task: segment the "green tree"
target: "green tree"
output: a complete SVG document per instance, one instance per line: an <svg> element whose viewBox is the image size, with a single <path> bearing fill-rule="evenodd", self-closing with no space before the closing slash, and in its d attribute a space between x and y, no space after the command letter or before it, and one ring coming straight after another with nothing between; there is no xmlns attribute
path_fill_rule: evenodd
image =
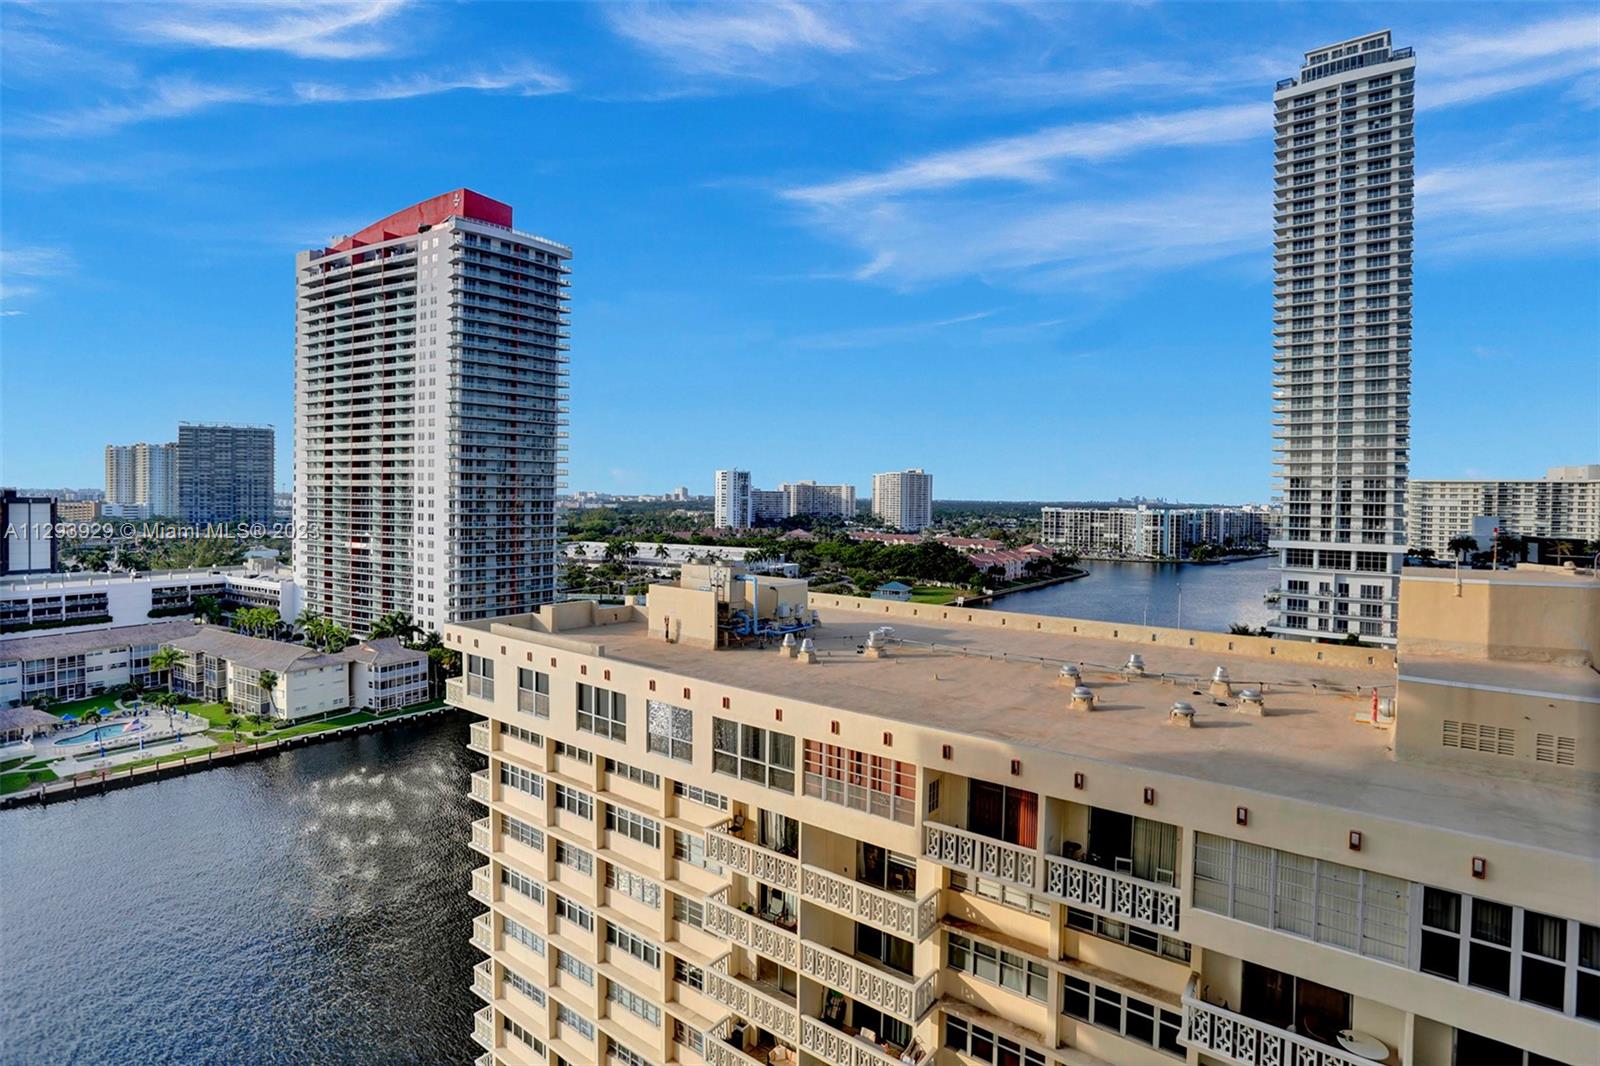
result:
<svg viewBox="0 0 1600 1066"><path fill-rule="evenodd" d="M150 664L152 671L164 677L169 694L173 691L174 678L173 674L176 667L185 660L185 653L169 645L165 645L152 654Z"/></svg>
<svg viewBox="0 0 1600 1066"><path fill-rule="evenodd" d="M219 600L215 596L203 595L195 598L193 603L195 615L203 619L210 624L219 624L223 617L223 609Z"/></svg>
<svg viewBox="0 0 1600 1066"><path fill-rule="evenodd" d="M278 674L271 670L261 670L258 676L258 683L263 692L264 706L270 712L275 711L275 689L279 680Z"/></svg>
<svg viewBox="0 0 1600 1066"><path fill-rule="evenodd" d="M421 631L410 614L399 611L393 611L380 616L373 624L370 633L373 638L396 637L403 643L409 644L417 638Z"/></svg>
<svg viewBox="0 0 1600 1066"><path fill-rule="evenodd" d="M1448 545L1448 549L1456 554L1458 559L1464 561L1467 555L1479 551L1479 543L1473 536L1461 534L1450 538Z"/></svg>

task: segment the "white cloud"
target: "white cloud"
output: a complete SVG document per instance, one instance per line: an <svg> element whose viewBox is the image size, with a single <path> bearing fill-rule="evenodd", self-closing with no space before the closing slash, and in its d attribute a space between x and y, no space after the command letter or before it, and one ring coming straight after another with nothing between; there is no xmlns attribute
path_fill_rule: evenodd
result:
<svg viewBox="0 0 1600 1066"><path fill-rule="evenodd" d="M1600 69L1600 14L1564 15L1510 30L1484 28L1437 38L1419 46L1418 106L1422 108L1454 106L1469 104L1533 87L1576 78Z"/></svg>
<svg viewBox="0 0 1600 1066"><path fill-rule="evenodd" d="M1571 157L1541 157L1519 160L1479 159L1425 171L1418 175L1416 199L1420 225L1426 229L1430 254L1442 256L1482 254L1531 254L1565 248L1591 248L1600 243L1600 175L1592 159Z"/></svg>
<svg viewBox="0 0 1600 1066"><path fill-rule="evenodd" d="M860 44L849 30L836 19L834 10L788 0L768 3L731 3L691 6L661 3L618 4L605 7L605 19L614 32L686 74L743 77L761 80L785 80L784 67L774 62L813 52L837 55L855 50Z"/></svg>
<svg viewBox="0 0 1600 1066"><path fill-rule="evenodd" d="M192 3L133 9L141 14L158 9L160 14L139 20L133 27L136 34L153 41L218 49L283 52L301 58L330 59L364 58L391 53L397 35L381 31L378 26L406 6L406 0L348 0L344 2L289 4L266 2Z"/></svg>
<svg viewBox="0 0 1600 1066"><path fill-rule="evenodd" d="M38 281L68 275L76 269L76 261L66 249L39 245L7 245L0 247L0 300L16 300L36 295L39 290ZM23 312L9 309L4 314L11 315Z"/></svg>
<svg viewBox="0 0 1600 1066"><path fill-rule="evenodd" d="M324 83L297 83L294 87L295 96L303 102L313 103L377 101L408 99L457 91L543 95L567 92L571 86L566 78L534 67L523 66L496 72L479 72L456 76L423 75L385 80L365 85L344 85Z"/></svg>
<svg viewBox="0 0 1600 1066"><path fill-rule="evenodd" d="M100 134L148 121L186 117L220 105L264 101L265 97L260 91L242 87L201 83L185 78L157 80L144 94L120 102L99 104L76 110L40 115L22 122L16 133L49 136L74 136Z"/></svg>

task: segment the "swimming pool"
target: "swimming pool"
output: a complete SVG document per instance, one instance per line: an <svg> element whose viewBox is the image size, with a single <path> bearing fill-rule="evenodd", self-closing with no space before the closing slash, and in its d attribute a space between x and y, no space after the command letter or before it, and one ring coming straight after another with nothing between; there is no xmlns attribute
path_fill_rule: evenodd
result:
<svg viewBox="0 0 1600 1066"><path fill-rule="evenodd" d="M56 740L54 745L79 745L104 741L123 732L126 728L126 723L118 722L96 727L88 732Z"/></svg>

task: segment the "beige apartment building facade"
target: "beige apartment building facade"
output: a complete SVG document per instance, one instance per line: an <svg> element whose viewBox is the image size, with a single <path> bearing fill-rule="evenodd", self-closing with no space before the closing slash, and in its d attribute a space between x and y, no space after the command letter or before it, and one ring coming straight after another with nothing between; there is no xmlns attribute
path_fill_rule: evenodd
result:
<svg viewBox="0 0 1600 1066"><path fill-rule="evenodd" d="M1407 542L1412 550L1427 549L1442 557L1448 553L1450 540L1459 535L1471 535L1476 519L1495 518L1503 532L1516 536L1566 540L1579 549L1584 543L1600 540L1600 463L1549 468L1544 478L1516 480L1461 479L1457 480L1412 480L1407 508Z"/></svg>
<svg viewBox="0 0 1600 1066"><path fill-rule="evenodd" d="M800 583L691 566L678 585L652 588L645 608L559 603L532 615L446 627L466 671L448 687L449 702L481 715L469 743L489 760L470 787L485 809L471 836L483 859L470 891L487 910L474 921L479 1064L609 1063L1074 1066L1176 1062L1284 1066L1592 1062L1600 1040L1600 864L1595 834L1600 581L1535 569L1443 582L1435 570L1406 576L1406 646L1390 651L813 594Z"/></svg>

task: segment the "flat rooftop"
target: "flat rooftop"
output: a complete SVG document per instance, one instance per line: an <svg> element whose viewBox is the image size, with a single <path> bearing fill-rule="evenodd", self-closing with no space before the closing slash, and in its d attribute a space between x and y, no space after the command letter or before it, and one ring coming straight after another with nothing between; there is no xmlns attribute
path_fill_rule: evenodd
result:
<svg viewBox="0 0 1600 1066"><path fill-rule="evenodd" d="M713 650L665 643L641 621L565 630L554 637L526 629L524 640L603 645L605 657L742 689L864 713L1015 745L1225 784L1244 790L1600 859L1600 806L1593 793L1515 777L1463 772L1391 759L1392 731L1367 724L1374 686L1381 696L1394 696L1397 677L1387 670L1343 668L1130 642L921 620L890 619L896 640L887 659L869 659L857 650L883 618L863 619L858 612L823 609L814 636L820 662L812 666L783 658L774 647ZM1217 706L1206 692L1213 670L1226 665L1234 690L1262 688L1268 714L1257 718ZM1077 664L1098 699L1095 713L1072 712L1058 671L1067 662ZM1193 729L1174 728L1168 719L1175 700L1189 701L1197 711ZM1119 672L1131 653L1142 655L1148 676L1128 679ZM1476 664L1450 659L1427 664L1430 675ZM1582 671L1559 669L1565 686L1582 688ZM464 624L487 631L493 622Z"/></svg>

